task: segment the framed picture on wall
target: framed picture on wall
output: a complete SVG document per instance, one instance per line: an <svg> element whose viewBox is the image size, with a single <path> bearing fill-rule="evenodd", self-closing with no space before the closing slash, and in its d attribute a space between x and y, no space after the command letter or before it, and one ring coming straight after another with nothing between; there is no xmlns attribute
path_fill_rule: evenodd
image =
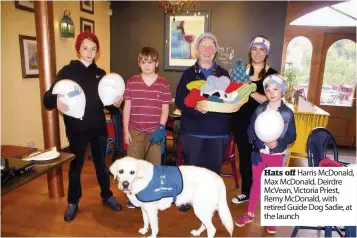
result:
<svg viewBox="0 0 357 238"><path fill-rule="evenodd" d="M28 1L24 0L26 1L14 1L15 5L16 8L27 11L32 12L34 12L34 1Z"/></svg>
<svg viewBox="0 0 357 238"><path fill-rule="evenodd" d="M80 10L91 14L94 14L94 1L92 0L80 0Z"/></svg>
<svg viewBox="0 0 357 238"><path fill-rule="evenodd" d="M210 15L211 15L209 10L195 10L177 14L176 16L169 15L165 15L165 37L164 42L165 46L165 50L164 71L184 71L187 67L191 66L195 63L196 59L195 54L195 46L197 38L203 33L210 31Z"/></svg>
<svg viewBox="0 0 357 238"><path fill-rule="evenodd" d="M92 20L84 18L81 17L80 20L80 32L90 32L95 33L95 22Z"/></svg>
<svg viewBox="0 0 357 238"><path fill-rule="evenodd" d="M19 35L20 55L21 59L22 77L25 78L38 78L39 76L39 71L37 57L37 46L36 37L27 36L21 35Z"/></svg>

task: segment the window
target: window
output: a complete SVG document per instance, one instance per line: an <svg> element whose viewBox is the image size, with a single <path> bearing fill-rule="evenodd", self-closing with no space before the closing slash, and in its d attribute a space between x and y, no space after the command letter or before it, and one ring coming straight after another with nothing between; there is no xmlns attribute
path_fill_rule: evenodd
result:
<svg viewBox="0 0 357 238"><path fill-rule="evenodd" d="M331 27L340 26L350 26L355 27L357 22L356 21L356 13L355 9L357 8L357 0L351 0L321 8L305 15L291 22L290 25L311 26L327 26Z"/></svg>
<svg viewBox="0 0 357 238"><path fill-rule="evenodd" d="M285 64L284 71L285 71L284 75L287 81L290 81L287 77L287 71L293 72L295 79L293 83L296 89L303 89L303 96L307 97L309 83L310 71L312 52L312 45L309 39L300 35L299 37L296 37L290 41L287 47Z"/></svg>
<svg viewBox="0 0 357 238"><path fill-rule="evenodd" d="M338 41L331 45L327 52L324 72L322 90L320 100L320 105L342 106L347 107L351 107L353 103L353 98L355 89L356 75L356 43L350 40L344 39Z"/></svg>

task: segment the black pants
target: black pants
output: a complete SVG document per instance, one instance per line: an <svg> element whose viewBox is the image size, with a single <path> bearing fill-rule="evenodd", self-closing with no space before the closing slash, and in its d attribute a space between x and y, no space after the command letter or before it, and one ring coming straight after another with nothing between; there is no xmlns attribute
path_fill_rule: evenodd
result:
<svg viewBox="0 0 357 238"><path fill-rule="evenodd" d="M68 198L67 197L68 203L72 203L77 204L82 196L81 181L80 179L81 175L81 171L83 166L86 147L90 142L91 148L92 156L95 167L97 179L100 186L101 191L100 195L103 200L110 198L113 194L110 189L109 171L105 164L105 157L106 143L107 139L106 136L97 136L89 137L78 135L69 137L69 142L71 151L75 154L75 158L70 164L69 175Z"/></svg>
<svg viewBox="0 0 357 238"><path fill-rule="evenodd" d="M246 195L249 196L252 183L252 165L251 160L252 146L248 141L248 136L242 136L243 133L239 133L239 135L238 136L234 135L235 141L237 145L239 154L239 166L240 172L242 179L242 187L241 192Z"/></svg>
<svg viewBox="0 0 357 238"><path fill-rule="evenodd" d="M245 105L237 112L233 113L232 128L232 133L234 137L235 142L236 142L239 154L239 166L240 172L242 179L242 184L241 193L249 196L252 183L252 165L251 161L252 145L248 141L248 137L247 130L250 122L251 116L255 110L248 107L250 105Z"/></svg>
<svg viewBox="0 0 357 238"><path fill-rule="evenodd" d="M222 162L224 161L225 151L228 145L229 137L223 138L200 138L188 135L180 135L180 142L181 142L184 154L184 164L189 165L193 165L203 167L208 169L218 174L220 174Z"/></svg>

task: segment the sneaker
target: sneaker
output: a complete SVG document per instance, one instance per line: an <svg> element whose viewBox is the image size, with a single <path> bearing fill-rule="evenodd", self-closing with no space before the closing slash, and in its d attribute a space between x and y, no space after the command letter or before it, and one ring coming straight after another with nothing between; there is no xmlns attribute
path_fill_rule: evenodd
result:
<svg viewBox="0 0 357 238"><path fill-rule="evenodd" d="M246 212L244 215L240 217L236 222L235 220L235 224L239 227L243 227L246 224L251 222L254 221L254 217L249 215Z"/></svg>
<svg viewBox="0 0 357 238"><path fill-rule="evenodd" d="M105 200L103 200L103 204L106 206L107 206L113 210L114 211L121 211L122 209L122 208L121 204L117 202L114 196L111 196L109 199Z"/></svg>
<svg viewBox="0 0 357 238"><path fill-rule="evenodd" d="M277 230L277 227L275 226L268 226L267 228L267 232L270 234L276 234Z"/></svg>
<svg viewBox="0 0 357 238"><path fill-rule="evenodd" d="M74 204L70 203L67 206L67 208L64 215L64 221L69 222L75 219L76 214L78 210L78 204Z"/></svg>
<svg viewBox="0 0 357 238"><path fill-rule="evenodd" d="M191 207L191 204L186 204L182 205L179 207L179 211L184 212L185 212L191 209L192 205Z"/></svg>
<svg viewBox="0 0 357 238"><path fill-rule="evenodd" d="M249 197L244 194L240 194L242 195L239 195L235 197L233 197L231 201L233 201L231 202L235 204L239 204L241 203L249 200Z"/></svg>
<svg viewBox="0 0 357 238"><path fill-rule="evenodd" d="M136 207L136 206L132 204L130 200L127 200L127 207L131 209L135 209Z"/></svg>

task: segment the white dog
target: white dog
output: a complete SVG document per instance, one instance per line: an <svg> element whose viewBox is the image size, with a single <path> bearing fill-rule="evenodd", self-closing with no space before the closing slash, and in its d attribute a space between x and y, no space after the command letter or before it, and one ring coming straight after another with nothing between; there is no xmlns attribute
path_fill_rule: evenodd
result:
<svg viewBox="0 0 357 238"><path fill-rule="evenodd" d="M158 210L165 210L170 207L173 202L178 206L188 203L192 205L196 216L202 223L199 229L190 231L192 235L199 236L206 228L208 237L214 237L216 230L212 223L213 214L217 209L223 224L232 237L234 227L232 216L227 204L226 195L226 187L221 177L215 173L204 168L192 166L182 166L178 167L170 166L154 166L147 161L135 159L130 157L125 157L114 162L110 167L110 171L119 182L118 187L127 194L130 201L137 207L141 207L144 223L144 227L139 230L139 233L146 234L151 226L151 237L156 237L159 231L158 224ZM159 170L161 171L155 184L153 177ZM162 170L170 170L169 175L163 175ZM153 187L151 191L147 191L149 187ZM174 181L174 185L170 184Z"/></svg>

